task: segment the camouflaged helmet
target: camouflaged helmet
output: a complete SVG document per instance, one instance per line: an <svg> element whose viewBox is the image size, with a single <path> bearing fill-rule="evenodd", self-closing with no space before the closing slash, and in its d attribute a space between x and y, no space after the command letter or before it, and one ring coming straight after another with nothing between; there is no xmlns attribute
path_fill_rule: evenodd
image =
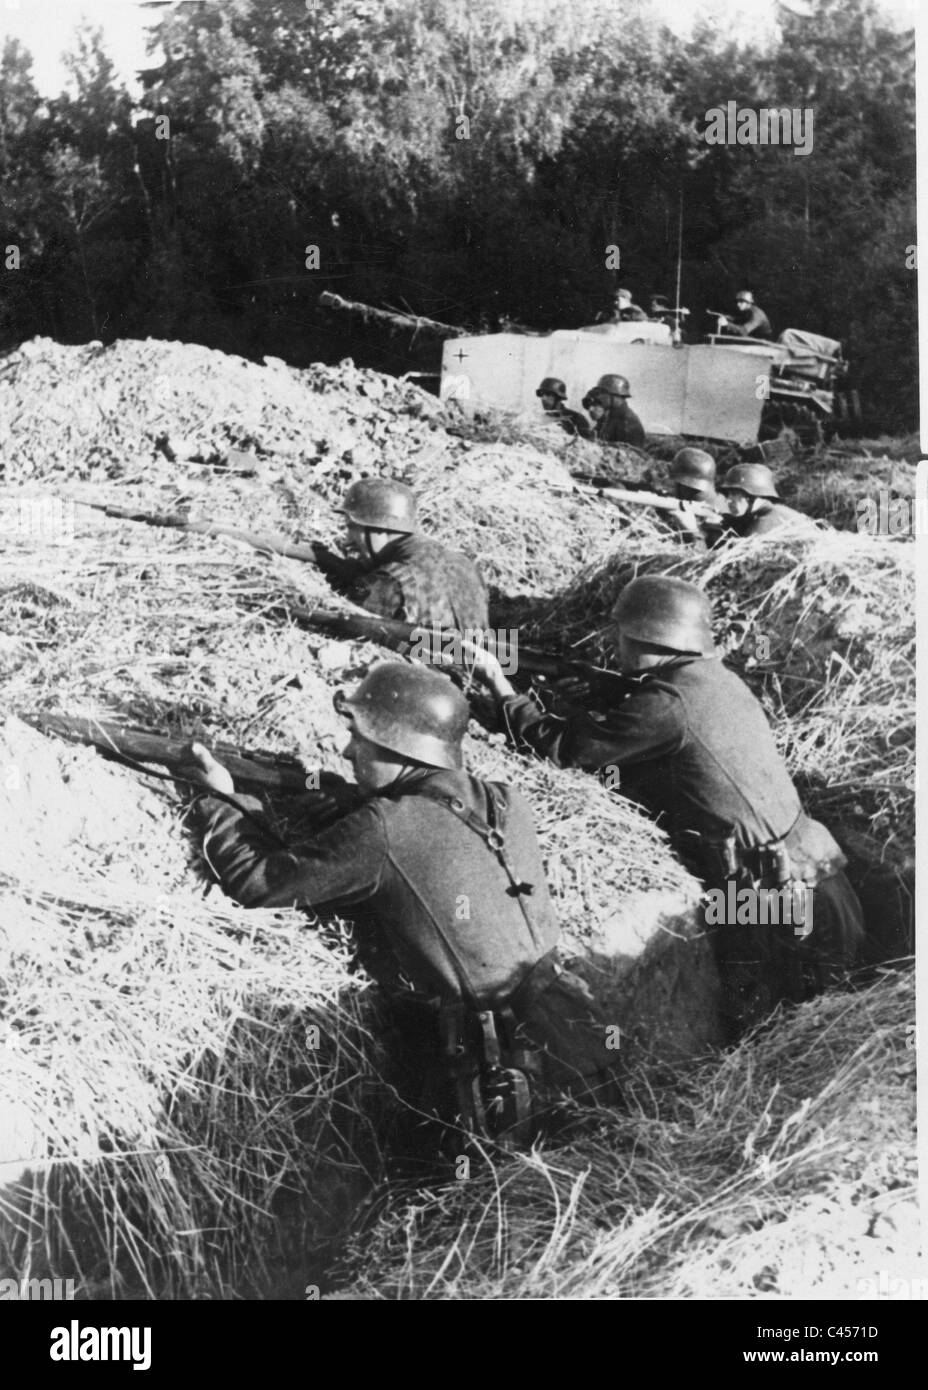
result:
<svg viewBox="0 0 928 1390"><path fill-rule="evenodd" d="M463 696L447 677L421 666L382 661L374 666L350 696L343 691L336 692L334 703L339 714L350 719L354 731L378 746L429 766L458 771L462 766L461 740L468 726L469 707Z"/></svg>
<svg viewBox="0 0 928 1390"><path fill-rule="evenodd" d="M624 635L641 642L683 653L692 653L708 656L714 653L711 625L711 607L705 594L693 584L677 578L662 576L643 576L626 585L612 611L612 619Z"/></svg>
<svg viewBox="0 0 928 1390"><path fill-rule="evenodd" d="M404 484L391 479L367 478L353 483L347 491L340 507L336 509L357 525L365 528L411 534L417 530L416 499L411 489Z"/></svg>
<svg viewBox="0 0 928 1390"><path fill-rule="evenodd" d="M566 400L567 395L567 391L565 383L559 379L549 377L543 379L535 394L537 398L547 394L556 396L561 400Z"/></svg>
<svg viewBox="0 0 928 1390"><path fill-rule="evenodd" d="M714 490L716 479L716 463L707 451L694 447L688 446L678 451L673 460L670 469L670 478L676 484L682 485L701 494L707 494Z"/></svg>
<svg viewBox="0 0 928 1390"><path fill-rule="evenodd" d="M613 397L631 397L629 381L623 376L615 374L608 374L601 377L593 389L594 392L601 392Z"/></svg>
<svg viewBox="0 0 928 1390"><path fill-rule="evenodd" d="M772 470L764 464L748 463L734 466L726 473L719 486L719 490L725 493L734 490L740 491L751 497L778 499L779 495Z"/></svg>

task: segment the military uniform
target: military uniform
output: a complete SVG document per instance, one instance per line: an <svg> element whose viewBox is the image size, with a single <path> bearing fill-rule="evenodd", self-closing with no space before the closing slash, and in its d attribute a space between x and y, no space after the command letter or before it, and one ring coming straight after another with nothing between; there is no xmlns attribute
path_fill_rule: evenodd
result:
<svg viewBox="0 0 928 1390"><path fill-rule="evenodd" d="M447 1005L462 1001L476 1011L510 1007L527 1040L541 1051L543 1088L614 1100L604 1020L584 982L558 965L553 954L559 931L529 807L519 794L505 785L480 781L461 770L409 767L389 789L366 798L361 806L317 836L309 848L293 853L245 812L261 811L253 798L237 797L241 810L208 795L196 803L205 829L204 854L226 891L247 907L305 907L321 913L359 914L371 927L361 961L386 990L401 998L400 981L408 981L405 997ZM504 839L506 866L487 841L486 829L493 826ZM439 1044L436 1034L421 1063L433 1062Z"/></svg>
<svg viewBox="0 0 928 1390"><path fill-rule="evenodd" d="M753 510L741 517L725 517L725 528L740 537L750 537L764 535L786 528L790 530L808 533L817 529L812 519L805 514L779 501L772 501L769 506L761 510Z"/></svg>
<svg viewBox="0 0 928 1390"><path fill-rule="evenodd" d="M557 410L545 412L546 419L558 424L567 434L584 439L592 439L594 434L593 428L583 415L561 404Z"/></svg>
<svg viewBox="0 0 928 1390"><path fill-rule="evenodd" d="M347 596L354 602L378 616L431 626L486 630L489 624L487 589L475 563L463 553L449 549L436 540L419 534L399 535L378 553L370 567L363 567L347 588Z"/></svg>
<svg viewBox="0 0 928 1390"><path fill-rule="evenodd" d="M727 323L723 333L739 336L748 336L768 340L772 339L772 327L766 314L755 304L745 309L735 311L731 316L727 316Z"/></svg>
<svg viewBox="0 0 928 1390"><path fill-rule="evenodd" d="M617 444L643 445L645 441L645 433L641 420L629 406L622 411L608 410L595 426L595 439L601 443L610 445Z"/></svg>
<svg viewBox="0 0 928 1390"><path fill-rule="evenodd" d="M845 858L825 826L805 816L762 709L745 684L716 658L684 655L629 682L630 692L601 725L580 711L566 718L540 711L529 696L514 696L503 703L507 726L514 741L565 766L619 769L622 793L641 804L663 825L680 857L710 887L724 884L719 848L732 834L747 864L761 864L760 849L784 840L795 878L814 888L814 926L809 937L794 938L784 926L728 926L715 930L714 941L725 988L723 1006L732 1036L764 1016L780 996L800 1000L825 987L855 961L864 934L860 905L844 873Z"/></svg>

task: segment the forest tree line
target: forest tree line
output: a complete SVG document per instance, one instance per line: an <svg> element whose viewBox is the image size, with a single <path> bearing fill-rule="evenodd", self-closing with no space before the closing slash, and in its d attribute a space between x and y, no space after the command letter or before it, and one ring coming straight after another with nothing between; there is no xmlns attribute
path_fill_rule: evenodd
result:
<svg viewBox="0 0 928 1390"><path fill-rule="evenodd" d="M911 430L917 415L914 37L889 25L874 0L817 0L801 15L781 6L774 39L750 42L706 21L679 38L633 0L392 0L227 0L151 10L158 57L142 75L143 96L134 100L118 79L99 30L81 30L67 59L74 89L50 100L35 89L29 54L13 39L5 43L0 74L0 351L39 333L67 342L147 336L197 342L259 358L268 352L299 364L347 355L399 373L422 361L422 345L366 338L316 311L320 290L488 332L512 323L542 331L591 323L618 284L629 285L640 303L655 291L675 299L682 211L681 296L694 337L712 326L704 311L731 309L735 290L751 287L775 328L801 327L843 340L871 430ZM803 156L785 147L706 143L706 113L732 101L740 108L797 108L814 115L814 144ZM619 247L619 269L607 269L609 247Z"/></svg>

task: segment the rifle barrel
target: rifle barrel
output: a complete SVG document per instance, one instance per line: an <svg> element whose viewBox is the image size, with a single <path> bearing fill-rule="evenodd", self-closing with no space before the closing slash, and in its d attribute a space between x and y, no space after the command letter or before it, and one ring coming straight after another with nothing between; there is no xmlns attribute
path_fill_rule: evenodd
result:
<svg viewBox="0 0 928 1390"><path fill-rule="evenodd" d="M190 765L187 750L191 739L158 735L135 729L129 729L112 722L50 713L20 715L23 721L43 733L97 748L103 753L116 752L141 763L153 763L170 769ZM237 788L260 792L297 793L306 791L306 772L295 759L283 757L263 760L225 744L214 744L214 755L229 769Z"/></svg>
<svg viewBox="0 0 928 1390"><path fill-rule="evenodd" d="M293 542L286 537L275 533L257 533L205 521L192 520L173 513L156 513L94 502L80 503L101 512L114 519L131 521L152 526L178 529L189 533L232 538L250 546L261 553L274 554L304 562L314 563L316 559L316 546L312 543Z"/></svg>

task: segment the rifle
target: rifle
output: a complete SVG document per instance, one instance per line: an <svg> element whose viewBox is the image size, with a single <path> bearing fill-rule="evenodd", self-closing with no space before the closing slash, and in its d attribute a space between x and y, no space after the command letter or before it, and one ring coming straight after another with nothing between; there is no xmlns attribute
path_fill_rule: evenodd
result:
<svg viewBox="0 0 928 1390"><path fill-rule="evenodd" d="M652 491L615 487L607 480L595 478L590 485L596 490L597 495L615 503L623 503L649 507L669 512L681 512L688 510L701 519L718 522L722 520L722 515L714 508L705 503L694 501L687 501ZM571 474L577 481L587 481L581 475ZM604 481L607 485L601 486Z"/></svg>
<svg viewBox="0 0 928 1390"><path fill-rule="evenodd" d="M108 517L215 537L227 537L240 541L265 554L276 554L287 558L317 565L323 572L347 578L354 577L356 570L355 562L339 557L320 542L297 543L278 533L252 532L229 526L202 521L192 521L176 513L158 513L75 499L79 504L102 512Z"/></svg>
<svg viewBox="0 0 928 1390"><path fill-rule="evenodd" d="M486 645L494 651L503 668L555 680L573 676L586 681L605 698L611 692L624 694L627 689L627 678L616 672L582 660L556 656L521 644L518 639L512 644L495 640L484 644L484 630L464 630L417 624L365 614L348 613L287 603L276 606L278 611L306 628L323 631L344 639L369 640L432 664L469 675L468 663L461 649L462 638L479 646Z"/></svg>
<svg viewBox="0 0 928 1390"><path fill-rule="evenodd" d="M183 769L190 767L189 745L192 737L171 737L125 727L112 722L50 713L19 715L23 722L45 734L94 748L104 757L150 776L202 788L198 783L183 775ZM332 773L318 772L310 779L300 761L285 755L261 755L242 751L233 745L218 742L212 745L212 752L229 771L239 791L307 797L320 803L318 810L327 815L335 807L338 816L360 804L361 794L357 787ZM242 810L235 799L222 793L207 793ZM165 773L153 771L146 763L154 763L169 770Z"/></svg>

